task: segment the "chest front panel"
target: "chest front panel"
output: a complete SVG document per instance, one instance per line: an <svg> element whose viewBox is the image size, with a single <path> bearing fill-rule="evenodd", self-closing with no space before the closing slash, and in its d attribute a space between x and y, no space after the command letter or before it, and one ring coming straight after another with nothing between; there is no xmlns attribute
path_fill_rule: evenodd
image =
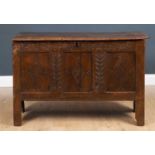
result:
<svg viewBox="0 0 155 155"><path fill-rule="evenodd" d="M21 88L22 92L40 92L57 93L62 95L65 94L72 94L76 95L96 93L96 94L112 92L124 92L135 91L135 87L136 63L135 51L136 43L133 41L107 41L89 42L77 41L71 42L24 42L20 43L20 60L21 80L20 78Z"/></svg>

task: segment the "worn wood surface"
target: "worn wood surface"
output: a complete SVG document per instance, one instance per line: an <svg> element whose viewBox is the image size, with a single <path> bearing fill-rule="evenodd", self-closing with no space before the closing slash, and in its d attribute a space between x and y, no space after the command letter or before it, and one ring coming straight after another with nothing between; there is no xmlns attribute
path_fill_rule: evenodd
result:
<svg viewBox="0 0 155 155"><path fill-rule="evenodd" d="M137 123L139 125L144 125L144 51L145 49L144 45L146 37L143 33L117 33L91 34L87 33L82 35L82 33L74 34L76 33L65 33L53 34L54 33L46 35L36 34L24 34L20 35L13 40L14 84L14 125L21 125L21 102L25 100L130 100L135 101L135 108Z"/></svg>
<svg viewBox="0 0 155 155"><path fill-rule="evenodd" d="M70 33L72 32L64 33L50 33L46 32L48 33L22 33L16 36L13 40L16 41L41 41L54 40L58 41L71 40L69 41L78 40L93 40L91 41L98 40L134 40L145 39L149 37L144 33L140 32L123 32L109 33L111 32L103 33Z"/></svg>

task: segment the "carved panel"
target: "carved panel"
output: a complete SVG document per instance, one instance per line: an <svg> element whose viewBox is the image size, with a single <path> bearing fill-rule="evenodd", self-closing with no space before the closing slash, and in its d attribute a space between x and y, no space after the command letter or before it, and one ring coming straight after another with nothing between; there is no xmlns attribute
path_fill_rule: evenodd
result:
<svg viewBox="0 0 155 155"><path fill-rule="evenodd" d="M22 48L22 52L38 52L40 49L40 43L38 42L23 42L25 43L21 43Z"/></svg>
<svg viewBox="0 0 155 155"><path fill-rule="evenodd" d="M25 91L49 91L49 87L50 83L49 78L49 54L47 53L36 53L32 52L32 53L23 52L22 54L21 52L21 82L22 90Z"/></svg>
<svg viewBox="0 0 155 155"><path fill-rule="evenodd" d="M50 54L51 58L50 56L51 60L50 58L51 66L51 71L52 69L51 74L52 74L51 77L51 83L50 87L52 87L49 89L54 90L56 90L57 86L57 53L55 52L51 52Z"/></svg>
<svg viewBox="0 0 155 155"><path fill-rule="evenodd" d="M81 53L81 91L83 92L87 92L92 91L92 78L93 80L92 73L92 53Z"/></svg>
<svg viewBox="0 0 155 155"><path fill-rule="evenodd" d="M100 51L96 52L94 56L95 60L94 59L95 63L95 72L94 70L95 74L95 90L98 91L104 91L105 86L104 85L104 77L105 63L105 55L103 51Z"/></svg>
<svg viewBox="0 0 155 155"><path fill-rule="evenodd" d="M136 73L135 68L136 64L135 57L135 53L125 52L117 52L115 53L107 52L106 57L106 81L107 85L106 90L109 91L135 91L135 75Z"/></svg>
<svg viewBox="0 0 155 155"><path fill-rule="evenodd" d="M22 47L22 50L26 52L39 52L37 51L42 52L50 52L54 49L59 49L60 47L63 48L70 48L75 47L75 43L73 42L64 42L66 41L62 42L48 41L44 42L43 40L43 42L39 42L27 41L28 42L21 43Z"/></svg>
<svg viewBox="0 0 155 155"><path fill-rule="evenodd" d="M96 42L82 42L80 43L80 47L84 48L84 47L92 49L90 48L97 48L95 47L102 48L103 51L109 51L113 52L118 51L116 52L120 51L124 52L125 51L129 51L133 52L135 49L136 45L134 41L105 41L107 42L103 41L100 41Z"/></svg>
<svg viewBox="0 0 155 155"><path fill-rule="evenodd" d="M67 92L88 92L92 90L92 54L89 52L85 52L81 50L75 52L71 50L68 52L64 52L64 91Z"/></svg>
<svg viewBox="0 0 155 155"><path fill-rule="evenodd" d="M81 84L81 77L80 79L81 73L80 57L80 53L66 52L64 54L64 91L69 92L79 92L81 88L80 82Z"/></svg>
<svg viewBox="0 0 155 155"><path fill-rule="evenodd" d="M62 56L61 52L57 50L53 50L51 53L51 71L52 69L51 75L52 73L51 77L52 79L51 86L51 90L60 90L62 89L62 85L63 81L62 76L63 72L62 71Z"/></svg>

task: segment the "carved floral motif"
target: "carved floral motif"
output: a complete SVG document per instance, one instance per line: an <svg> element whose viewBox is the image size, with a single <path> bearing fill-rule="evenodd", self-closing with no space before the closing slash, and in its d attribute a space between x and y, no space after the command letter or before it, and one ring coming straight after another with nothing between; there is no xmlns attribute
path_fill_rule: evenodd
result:
<svg viewBox="0 0 155 155"><path fill-rule="evenodd" d="M59 52L52 52L52 82L53 80L52 84L52 88L55 89L61 89L62 87L62 54Z"/></svg>
<svg viewBox="0 0 155 155"><path fill-rule="evenodd" d="M95 59L95 77L96 75L95 80L96 78L95 82L96 81L95 85L97 90L99 90L103 89L104 85L104 59L105 61L104 53L102 52L98 52L97 54L96 52Z"/></svg>

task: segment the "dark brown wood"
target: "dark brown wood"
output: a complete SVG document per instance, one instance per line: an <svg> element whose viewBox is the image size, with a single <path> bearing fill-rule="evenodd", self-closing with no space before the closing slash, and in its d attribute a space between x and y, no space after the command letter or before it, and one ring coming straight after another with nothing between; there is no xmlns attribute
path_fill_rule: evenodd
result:
<svg viewBox="0 0 155 155"><path fill-rule="evenodd" d="M13 43L13 76L14 74L13 79L13 109L14 125L16 126L20 126L22 122L21 109L21 94L20 79L20 47L21 49L20 44L17 44Z"/></svg>
<svg viewBox="0 0 155 155"><path fill-rule="evenodd" d="M50 100L95 100L128 100L135 101L135 112L137 123L137 125L144 125L144 48L144 44L147 37L144 33L137 33L132 33L31 33L33 34L24 33L17 35L13 40L13 51L14 85L14 125L18 126L21 125L21 109L25 112L24 101L39 100L47 101Z"/></svg>
<svg viewBox="0 0 155 155"><path fill-rule="evenodd" d="M144 79L144 75L145 71L144 66L144 56L145 50L144 52L145 47L145 43L144 40L139 40L141 41L137 41L136 46L136 91L135 108L137 123L137 125L142 126L144 125L145 119L144 121L145 117L144 108L144 102L145 92L144 88L145 90L144 83L145 85Z"/></svg>
<svg viewBox="0 0 155 155"><path fill-rule="evenodd" d="M24 101L21 101L21 104L22 112L25 112L25 105Z"/></svg>
<svg viewBox="0 0 155 155"><path fill-rule="evenodd" d="M131 101L129 100L134 100L135 98L136 93L134 92L104 92L104 94L101 90L101 92L64 92L63 95L58 92L52 92L54 93L49 92L45 93L46 92L25 92L21 93L21 98L24 100L48 100L46 101L53 100L85 100L117 100L126 100Z"/></svg>
<svg viewBox="0 0 155 155"><path fill-rule="evenodd" d="M136 104L134 99L133 104L133 112L135 112Z"/></svg>

